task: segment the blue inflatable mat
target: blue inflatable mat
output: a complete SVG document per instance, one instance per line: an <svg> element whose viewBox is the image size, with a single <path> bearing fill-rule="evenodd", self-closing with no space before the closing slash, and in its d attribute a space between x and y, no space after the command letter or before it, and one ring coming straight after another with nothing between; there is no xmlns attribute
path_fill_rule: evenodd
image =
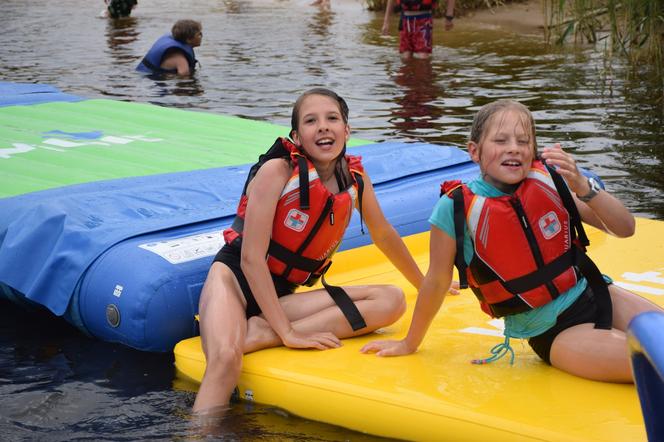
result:
<svg viewBox="0 0 664 442"><path fill-rule="evenodd" d="M62 92L57 88L49 85L41 84L27 84L8 82L0 82L0 107L16 105L28 105L49 102L64 101L69 102L80 101L84 98Z"/></svg>
<svg viewBox="0 0 664 442"><path fill-rule="evenodd" d="M661 342L664 334L664 314L657 312L646 312L635 317L628 326L628 339L631 357L631 364L638 392L649 441L664 441L664 422L662 418L662 410L664 410L664 347Z"/></svg>
<svg viewBox="0 0 664 442"><path fill-rule="evenodd" d="M238 166L90 183L32 193L0 200L0 280L30 300L46 307L58 315L63 315L87 332L104 340L121 342L139 349L169 351L177 341L196 333L192 317L197 311L198 295L212 258L221 244L221 231L231 224L249 165ZM365 167L374 184L383 211L400 234L406 235L428 230L427 218L439 195L439 184L446 179L469 179L477 175L477 167L462 150L419 143L382 143L348 149L349 153L362 156ZM371 237L360 232L359 217L354 216L342 244L342 249L368 244Z"/></svg>
<svg viewBox="0 0 664 442"><path fill-rule="evenodd" d="M29 299L47 307L57 315L62 315L65 311L78 280L93 260L111 246L127 238L176 226L195 223L230 215L234 210L239 194L246 171L239 168L223 168L154 176L131 178L75 185L17 196L0 200L0 281L21 292Z"/></svg>

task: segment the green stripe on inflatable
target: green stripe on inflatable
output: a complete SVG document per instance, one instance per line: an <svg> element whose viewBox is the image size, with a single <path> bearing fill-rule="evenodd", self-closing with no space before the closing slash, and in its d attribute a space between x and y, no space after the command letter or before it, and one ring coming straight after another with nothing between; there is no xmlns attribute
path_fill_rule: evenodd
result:
<svg viewBox="0 0 664 442"><path fill-rule="evenodd" d="M207 113L160 107L154 105L108 100L88 100L74 103L62 102L0 108L0 198L72 184L108 179L201 169L249 163L269 148L276 137L288 135L288 128L264 122ZM371 141L352 139L348 146L367 144Z"/></svg>

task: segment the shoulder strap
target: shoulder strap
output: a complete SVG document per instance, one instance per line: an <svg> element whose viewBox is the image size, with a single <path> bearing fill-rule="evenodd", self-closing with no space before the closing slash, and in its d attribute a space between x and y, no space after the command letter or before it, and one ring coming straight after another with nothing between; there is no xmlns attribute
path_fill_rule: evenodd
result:
<svg viewBox="0 0 664 442"><path fill-rule="evenodd" d="M249 183L255 176L258 171L268 160L276 158L282 158L291 161L295 156L299 170L300 206L303 209L309 209L310 205L309 200L309 182L308 165L305 157L297 153L297 148L289 140L280 137L276 139L272 146L264 153L260 155L257 162L251 167L241 194L246 195L246 191Z"/></svg>
<svg viewBox="0 0 664 442"><path fill-rule="evenodd" d="M245 196L249 182L253 179L260 168L264 164L270 159L279 158L290 159L290 151L285 148L282 141L282 138L277 138L271 147L264 153L260 155L257 162L251 167L242 192Z"/></svg>
<svg viewBox="0 0 664 442"><path fill-rule="evenodd" d="M585 247L589 245L589 241L583 227L579 213L570 191L561 175L543 161L552 178L557 190L560 195L566 209L569 213L572 226L571 232L572 238L572 242L574 245L574 232L577 231L580 246L576 248L575 255L575 262L581 272L587 279L590 287L594 294L598 311L598 315L596 319L595 328L604 329L611 329L613 312L611 299L607 284L600 271L596 265L585 252Z"/></svg>
<svg viewBox="0 0 664 442"><path fill-rule="evenodd" d="M309 174L308 165L305 157L301 155L296 154L299 173L299 186L300 196L299 200L300 208L305 210L310 208L309 193Z"/></svg>
<svg viewBox="0 0 664 442"><path fill-rule="evenodd" d="M577 235L580 243L584 248L590 244L582 224L580 215L577 208L570 191L562 176L553 168L549 166L546 162L542 161L551 176L557 191L561 198L564 206L570 215L572 242L576 239Z"/></svg>
<svg viewBox="0 0 664 442"><path fill-rule="evenodd" d="M465 207L463 191L463 187L459 186L448 192L447 195L452 198L454 211L454 221L456 248L455 263L459 276L459 284L462 289L468 287L467 274L467 265L465 260L464 249L465 215Z"/></svg>
<svg viewBox="0 0 664 442"><path fill-rule="evenodd" d="M353 171L351 171L356 182L358 187L358 203L360 218L360 222L361 234L365 234L363 227L363 201L364 183L363 178L361 173Z"/></svg>
<svg viewBox="0 0 664 442"><path fill-rule="evenodd" d="M463 185L462 181L460 180L450 180L443 182L440 186L440 192L439 196L442 196L449 193L455 189Z"/></svg>

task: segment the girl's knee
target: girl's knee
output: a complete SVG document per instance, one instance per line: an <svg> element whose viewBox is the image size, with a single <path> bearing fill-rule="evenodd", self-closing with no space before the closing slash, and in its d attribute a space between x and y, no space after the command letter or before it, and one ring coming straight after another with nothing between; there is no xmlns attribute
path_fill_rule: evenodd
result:
<svg viewBox="0 0 664 442"><path fill-rule="evenodd" d="M212 376L218 378L231 375L235 377L239 376L242 364L243 351L241 348L229 347L225 346L214 350L206 354L207 367L206 368L206 375Z"/></svg>
<svg viewBox="0 0 664 442"><path fill-rule="evenodd" d="M400 287L390 285L381 288L384 292L382 295L385 302L386 312L390 316L391 322L398 320L405 312L407 307L404 292Z"/></svg>

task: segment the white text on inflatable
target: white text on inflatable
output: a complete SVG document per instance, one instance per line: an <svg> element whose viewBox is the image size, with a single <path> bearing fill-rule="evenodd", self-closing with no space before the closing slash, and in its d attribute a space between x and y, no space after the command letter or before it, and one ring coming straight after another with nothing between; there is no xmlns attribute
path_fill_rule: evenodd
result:
<svg viewBox="0 0 664 442"><path fill-rule="evenodd" d="M151 138L141 135L125 135L121 136L105 136L92 140L79 140L75 141L58 138L48 138L38 144L12 143L12 148L0 148L0 159L9 159L14 155L23 154L38 149L43 149L58 152L66 152L71 149L86 146L102 146L109 147L115 145L125 145L136 141L149 142L159 142L164 140L159 138Z"/></svg>

